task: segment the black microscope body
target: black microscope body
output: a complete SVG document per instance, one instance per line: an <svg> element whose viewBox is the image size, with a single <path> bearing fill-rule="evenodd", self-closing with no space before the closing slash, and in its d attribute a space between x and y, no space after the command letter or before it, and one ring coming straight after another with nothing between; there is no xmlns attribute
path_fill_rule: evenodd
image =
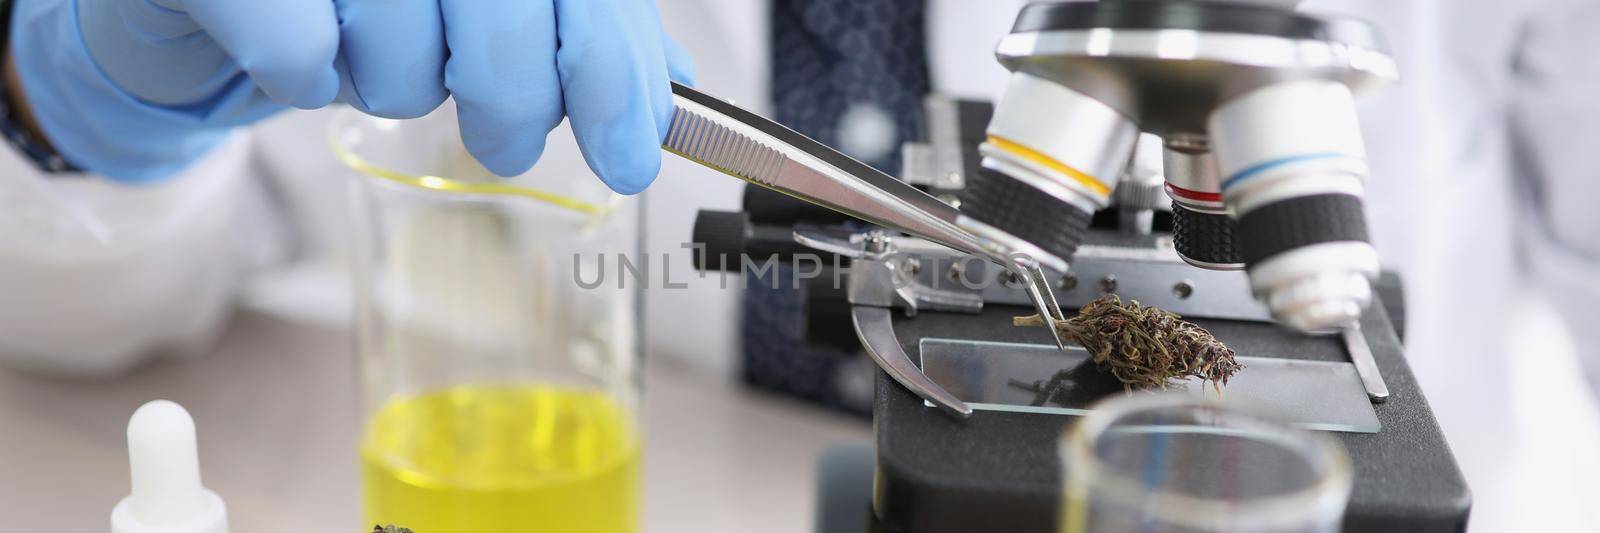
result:
<svg viewBox="0 0 1600 533"><path fill-rule="evenodd" d="M1301 197L1227 189L1225 183L1242 176L1206 159L1224 124L1209 116L1260 87L1301 79L1335 81L1355 91L1389 74L1365 56L1322 65L1237 66L1229 46L1254 42L1322 43L1349 57L1382 47L1368 26L1300 15L1280 8L1171 0L1118 0L1029 6L1019 18L1015 43L1002 43L999 55L1016 72L1060 82L1104 103L1160 141L1139 148L1163 152L1165 157L1131 156L1114 194L1058 211L1034 197L1061 199L1051 188L995 162L998 109L988 102L927 98L923 142L906 144L900 178L976 217L1064 256L1071 271L1054 279L1055 296L1067 312L1108 293L1174 311L1209 330L1240 354L1351 365L1362 380L1378 430L1332 433L1350 454L1354 484L1343 522L1344 531L1451 532L1466 529L1470 492L1404 354L1404 297L1396 275L1363 276L1358 288L1328 296L1330 314L1289 317L1264 304L1266 271L1318 265L1317 261L1279 261L1287 252L1366 244L1358 197L1338 182ZM1063 499L1058 443L1078 416L982 409L963 419L936 408L875 369L875 388L869 406L875 434L873 448L835 450L822 460L818 531L951 532L982 531L1056 532ZM981 307L926 305L889 310L893 321L865 330L833 268L845 277L862 275L851 261L799 243L830 239L892 238L857 220L750 186L742 213L702 211L695 227L696 268L754 275L743 257L790 263L797 254L820 255L821 274L807 277L796 299L803 310L789 314L806 342L835 357L863 352L863 339L888 333L914 362L929 338L1050 346L1046 329L1013 327L1013 317L1035 313L1002 268L900 246L910 256L894 263L897 273L921 287L948 287L978 280ZM1301 331L1335 319L1350 294L1369 300L1341 335L1314 335ZM1159 58L1139 59L1141 41L1175 35L1191 55L1175 60L1169 45ZM1303 229L1276 233L1238 225L1264 223ZM1325 221L1303 217L1300 206L1315 206ZM1232 147L1217 146L1218 157L1240 153L1237 137ZM1308 177L1347 167L1324 166L1305 171ZM1079 35L1114 35L1115 39L1075 39Z"/></svg>

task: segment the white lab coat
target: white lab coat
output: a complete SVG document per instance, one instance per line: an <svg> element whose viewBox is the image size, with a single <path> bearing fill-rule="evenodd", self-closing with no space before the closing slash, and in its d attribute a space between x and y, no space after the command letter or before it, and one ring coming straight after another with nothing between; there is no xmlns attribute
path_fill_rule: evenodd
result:
<svg viewBox="0 0 1600 533"><path fill-rule="evenodd" d="M1311 0L1302 9L1354 15L1381 25L1402 67L1403 83L1366 99L1361 110L1373 171L1367 203L1377 246L1386 266L1403 271L1407 285L1409 357L1464 465L1492 462L1507 415L1502 385L1507 374L1505 312L1513 294L1536 281L1550 289L1575 329L1590 327L1600 315L1587 307L1600 299L1600 210L1590 206L1600 195L1600 151L1592 146L1600 131L1600 61L1590 55L1600 48L1600 5L1590 0ZM98 217L113 244L41 231L21 207L38 199L26 193L0 199L0 362L91 376L116 373L165 348L199 348L214 334L231 301L324 321L343 315L341 282L342 206L343 174L323 146L326 112L294 113L253 129L172 181L143 190L91 181L43 180L62 200ZM729 0L661 0L668 27L697 60L700 87L759 110L766 108L767 23L764 2ZM931 66L935 91L967 96L994 97L1007 74L992 61L991 48L1012 22L1019 0L930 0ZM691 290L661 291L648 299L649 341L654 353L685 358L730 376L736 362L737 295L710 279L691 281ZM648 192L651 250L673 254L677 272L688 271L687 257L681 250L697 208L737 208L738 183L670 156L658 183ZM9 151L0 150L1 184L42 183L33 170ZM584 172L569 135L551 145L541 165ZM1600 384L1600 343L1579 343L1595 384ZM274 244L273 220L290 220L296 248ZM660 310L702 308L692 316Z"/></svg>

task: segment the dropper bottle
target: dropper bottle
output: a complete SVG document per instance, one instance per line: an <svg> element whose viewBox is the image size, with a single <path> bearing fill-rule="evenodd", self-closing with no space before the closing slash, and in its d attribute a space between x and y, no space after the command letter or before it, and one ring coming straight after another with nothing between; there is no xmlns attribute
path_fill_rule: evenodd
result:
<svg viewBox="0 0 1600 533"><path fill-rule="evenodd" d="M132 486L131 493L114 507L111 514L111 533L228 533L225 505L219 495L201 486L195 426L190 414L179 404L166 400L155 400L141 406L130 418L127 433Z"/></svg>

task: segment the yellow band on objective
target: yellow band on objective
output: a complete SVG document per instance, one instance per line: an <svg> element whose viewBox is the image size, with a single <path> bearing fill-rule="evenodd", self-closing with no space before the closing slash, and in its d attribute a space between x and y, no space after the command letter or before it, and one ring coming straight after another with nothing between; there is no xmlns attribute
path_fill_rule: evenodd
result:
<svg viewBox="0 0 1600 533"><path fill-rule="evenodd" d="M1014 141L991 134L986 137L988 143L1000 150L1043 166L1068 176L1101 196L1109 196L1111 191L1109 187L1093 177L1046 155Z"/></svg>
<svg viewBox="0 0 1600 533"><path fill-rule="evenodd" d="M368 162L347 149L338 140L329 140L334 152L345 165L362 173L401 184L428 190L461 194L523 197L547 203L594 217L600 217L610 213L615 206L604 206L549 192L505 183L479 182L466 182L428 175L413 175L382 168Z"/></svg>

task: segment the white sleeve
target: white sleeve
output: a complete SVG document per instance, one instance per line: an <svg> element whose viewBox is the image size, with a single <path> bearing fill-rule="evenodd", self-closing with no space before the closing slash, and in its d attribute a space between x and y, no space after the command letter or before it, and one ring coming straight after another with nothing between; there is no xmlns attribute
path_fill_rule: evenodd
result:
<svg viewBox="0 0 1600 533"><path fill-rule="evenodd" d="M1600 238L1593 233L1600 225L1600 209L1596 209L1596 199L1600 197L1600 152L1594 144L1600 137L1600 58L1595 55L1600 48L1600 3L1592 0L1553 0L1530 20L1517 58L1516 71L1517 85L1513 92L1512 123L1522 181L1533 193L1534 205L1539 208L1538 223L1550 239L1572 252L1600 262Z"/></svg>
<svg viewBox="0 0 1600 533"><path fill-rule="evenodd" d="M260 185L249 173L249 135L242 132L174 178L150 185L124 185L93 176L65 177L44 175L12 150L0 148L0 364L56 374L103 376L121 372L156 354L204 350L219 330L247 270L271 253L260 246L271 239L242 237L240 232L261 226Z"/></svg>
<svg viewBox="0 0 1600 533"><path fill-rule="evenodd" d="M1600 206L1600 147L1595 146L1600 134L1600 51L1600 3L1589 0L1553 0L1530 20L1517 60L1516 81L1510 113L1519 181L1527 192L1524 199L1529 208L1522 227L1526 259L1535 279L1542 284L1575 333L1594 326L1600 319L1594 304L1600 297ZM1600 344L1576 335L1578 349L1594 390L1600 394Z"/></svg>

